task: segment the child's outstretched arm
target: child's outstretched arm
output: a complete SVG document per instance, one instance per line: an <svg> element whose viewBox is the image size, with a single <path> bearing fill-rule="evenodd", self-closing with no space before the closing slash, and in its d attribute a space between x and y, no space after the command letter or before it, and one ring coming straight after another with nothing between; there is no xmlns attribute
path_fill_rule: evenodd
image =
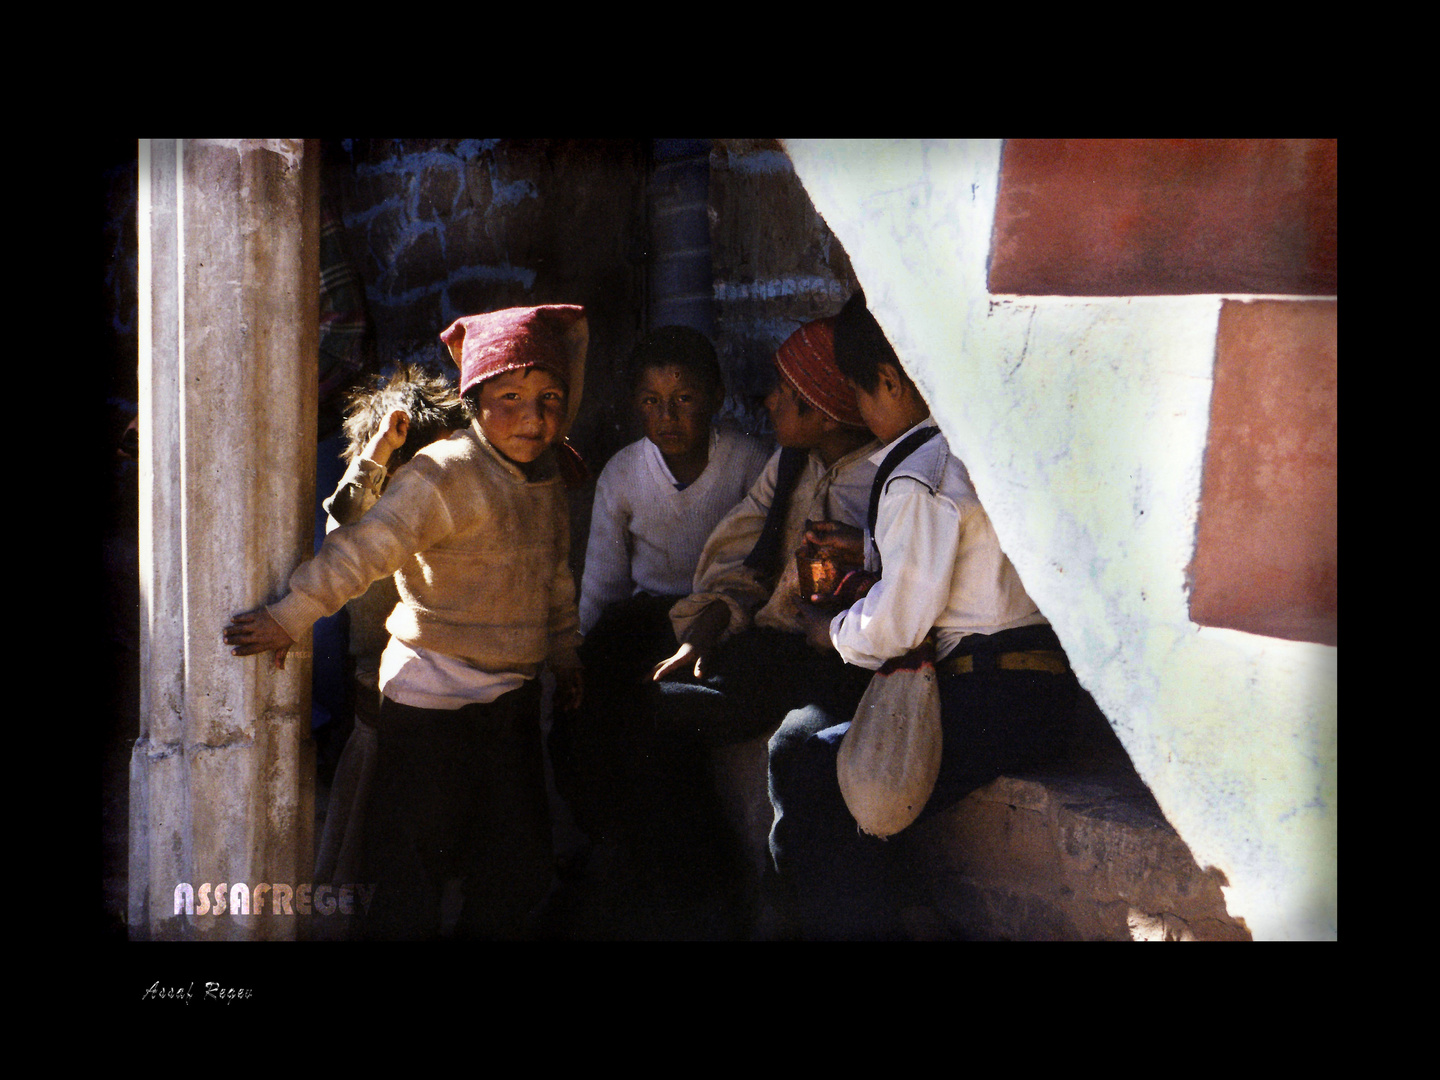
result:
<svg viewBox="0 0 1440 1080"><path fill-rule="evenodd" d="M321 504L330 516L326 531L358 521L377 501L389 471L388 467L393 454L403 447L409 430L409 416L403 409L394 409L350 462L335 491Z"/></svg>
<svg viewBox="0 0 1440 1080"><path fill-rule="evenodd" d="M404 445L409 430L410 416L402 409L393 409L385 422L371 437L362 451L362 456L380 465L388 465L389 457Z"/></svg>
<svg viewBox="0 0 1440 1080"><path fill-rule="evenodd" d="M231 655L244 656L274 651L273 665L276 670L282 670L286 656L294 641L264 607L232 616L232 621L224 628L222 636L225 643L233 647Z"/></svg>

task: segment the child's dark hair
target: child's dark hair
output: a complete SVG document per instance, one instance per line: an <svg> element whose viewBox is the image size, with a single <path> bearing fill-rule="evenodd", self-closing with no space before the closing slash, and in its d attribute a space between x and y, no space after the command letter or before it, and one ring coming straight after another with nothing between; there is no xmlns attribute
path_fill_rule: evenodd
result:
<svg viewBox="0 0 1440 1080"><path fill-rule="evenodd" d="M726 391L714 346L704 334L687 326L671 325L654 330L639 342L632 351L630 358L631 389L637 385L644 371L650 368L674 365L688 373L709 392L721 399Z"/></svg>
<svg viewBox="0 0 1440 1080"><path fill-rule="evenodd" d="M406 442L390 456L389 472L411 459L416 452L451 429L467 427L469 421L455 384L446 377L419 364L401 362L390 376L374 375L348 394L343 429L348 441L342 456L347 464L362 452L366 444L387 420L393 410L402 409L410 416Z"/></svg>
<svg viewBox="0 0 1440 1080"><path fill-rule="evenodd" d="M844 375L868 393L874 393L879 381L879 364L891 363L906 384L913 385L878 322L867 308L863 290L852 295L837 315L834 332L834 344L836 365Z"/></svg>

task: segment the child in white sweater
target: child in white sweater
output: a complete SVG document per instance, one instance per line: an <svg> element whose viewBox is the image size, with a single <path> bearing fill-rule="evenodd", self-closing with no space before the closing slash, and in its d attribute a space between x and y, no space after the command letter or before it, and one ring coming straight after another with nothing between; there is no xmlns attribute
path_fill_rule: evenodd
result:
<svg viewBox="0 0 1440 1080"><path fill-rule="evenodd" d="M616 453L603 469L597 483L580 598L580 631L588 635L606 608L639 594L676 599L689 594L698 557L713 527L746 494L764 466L770 449L762 440L713 423L725 395L715 351L702 333L675 325L654 332L638 345L632 356L634 406L646 436Z"/></svg>
<svg viewBox="0 0 1440 1080"><path fill-rule="evenodd" d="M698 558L714 526L743 498L764 467L770 450L766 442L714 421L726 393L714 348L702 333L684 326L670 326L654 331L637 345L631 356L633 404L646 436L618 451L604 467L597 482L579 604L588 698L579 715L558 714L549 740L558 783L582 827L594 837L609 832L626 782L621 779L634 743L625 732L634 722L639 690L653 665L677 647L667 612L677 599L690 593Z"/></svg>

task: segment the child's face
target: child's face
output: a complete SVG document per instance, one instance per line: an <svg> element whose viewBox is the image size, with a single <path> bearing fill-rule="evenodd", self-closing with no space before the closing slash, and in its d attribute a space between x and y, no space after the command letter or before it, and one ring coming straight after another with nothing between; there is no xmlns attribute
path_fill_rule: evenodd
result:
<svg viewBox="0 0 1440 1080"><path fill-rule="evenodd" d="M719 404L716 395L678 365L649 366L642 371L635 390L635 405L643 424L646 436L667 457L687 457L707 448L711 423Z"/></svg>
<svg viewBox="0 0 1440 1080"><path fill-rule="evenodd" d="M818 445L825 432L825 414L804 402L790 381L781 373L777 371L777 382L765 401L775 432L777 443L782 446L800 449L810 449ZM806 406L806 412L801 412L802 404Z"/></svg>
<svg viewBox="0 0 1440 1080"><path fill-rule="evenodd" d="M891 442L923 418L924 410L917 416L913 399L902 391L899 378L891 365L881 362L878 384L873 391L868 391L853 380L846 379L855 393L858 410L871 432L883 443Z"/></svg>
<svg viewBox="0 0 1440 1080"><path fill-rule="evenodd" d="M567 394L564 384L550 373L538 368L508 371L482 383L479 389L479 423L487 441L509 460L522 464L533 462L549 447L560 439L567 413Z"/></svg>
<svg viewBox="0 0 1440 1080"><path fill-rule="evenodd" d="M881 442L889 442L894 437L888 434L890 427L889 419L884 409L884 403L879 395L868 392L860 385L850 379L850 385L856 396L857 407L868 428Z"/></svg>

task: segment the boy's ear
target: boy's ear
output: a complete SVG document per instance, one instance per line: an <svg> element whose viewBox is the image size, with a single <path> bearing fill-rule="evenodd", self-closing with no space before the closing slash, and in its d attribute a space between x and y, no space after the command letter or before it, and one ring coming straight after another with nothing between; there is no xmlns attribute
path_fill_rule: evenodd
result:
<svg viewBox="0 0 1440 1080"><path fill-rule="evenodd" d="M877 366L881 389L893 397L899 397L904 390L905 382L901 377L894 365L887 361L880 361Z"/></svg>

